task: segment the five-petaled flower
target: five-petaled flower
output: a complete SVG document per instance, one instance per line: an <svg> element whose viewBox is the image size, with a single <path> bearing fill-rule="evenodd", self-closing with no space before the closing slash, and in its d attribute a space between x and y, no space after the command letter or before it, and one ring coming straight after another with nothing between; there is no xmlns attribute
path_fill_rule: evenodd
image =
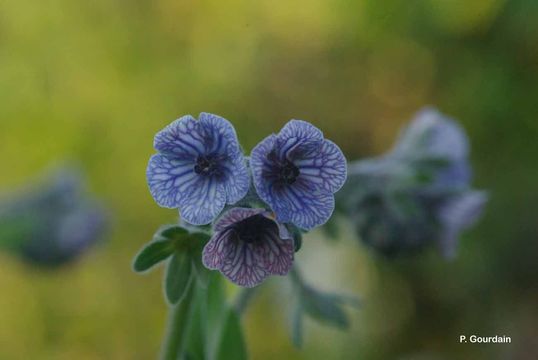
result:
<svg viewBox="0 0 538 360"><path fill-rule="evenodd" d="M308 230L325 223L330 217L334 209L334 193L340 189L345 182L347 173L346 160L340 149L331 141L324 139L322 132L308 122L297 120L290 120L278 135L272 134L260 142L252 151L250 161L255 188L261 199L267 203L276 214L278 221L284 223L292 223L303 229Z"/></svg>
<svg viewBox="0 0 538 360"><path fill-rule="evenodd" d="M259 284L270 275L286 275L293 264L294 246L292 235L288 231L285 226L274 220L271 213L264 209L240 208L233 208L224 214L216 223L214 229L215 233L203 250L203 262L206 267L214 270L218 269L224 275L236 284L245 287L252 287Z"/></svg>
<svg viewBox="0 0 538 360"><path fill-rule="evenodd" d="M154 147L159 153L152 156L147 167L147 179L151 194L159 205L169 208L178 208L184 220L195 225L208 224L222 211L226 203L233 204L245 197L249 187L249 176L245 161L233 126L224 118L208 113L201 113L198 121L189 115L179 118L157 134L154 140Z"/></svg>

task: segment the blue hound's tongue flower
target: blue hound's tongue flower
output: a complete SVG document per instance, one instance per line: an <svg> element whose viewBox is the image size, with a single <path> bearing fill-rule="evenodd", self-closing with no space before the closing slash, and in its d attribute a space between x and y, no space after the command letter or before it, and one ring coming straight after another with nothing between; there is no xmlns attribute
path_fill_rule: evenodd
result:
<svg viewBox="0 0 538 360"><path fill-rule="evenodd" d="M189 115L183 116L155 135L154 146L159 153L152 156L147 167L147 179L152 196L159 205L169 208L178 208L184 221L196 225L202 225L210 223L223 209L226 203L233 204L242 199L247 193L250 181L246 164L233 127L226 119L213 114L201 113L198 121Z"/></svg>
<svg viewBox="0 0 538 360"><path fill-rule="evenodd" d="M418 163L436 160L444 161L447 165L443 166L442 171L438 171L432 186L436 188L456 187L467 186L471 179L471 170L468 162L469 150L469 139L459 124L450 118L445 116L433 108L425 108L417 113L414 119L400 136L393 150L389 153L387 157L402 160Z"/></svg>
<svg viewBox="0 0 538 360"><path fill-rule="evenodd" d="M480 216L487 201L487 193L471 189L471 167L469 161L469 140L463 129L454 121L431 108L419 112L403 132L392 150L380 157L351 163L349 167L350 178L346 186L339 195L347 213L354 221L362 241L379 252L389 256L415 252L435 242L444 256L449 258L454 256L460 232L476 222Z"/></svg>
<svg viewBox="0 0 538 360"><path fill-rule="evenodd" d="M73 260L77 258L102 237L108 226L107 214L99 203L92 201L86 201L70 209L63 215L58 214L54 220L51 220L41 228L37 232L33 234L32 239L22 246L21 251L21 255L26 259L40 265L49 266L58 266Z"/></svg>
<svg viewBox="0 0 538 360"><path fill-rule="evenodd" d="M72 261L84 254L88 249L102 239L108 227L108 213L100 202L87 195L84 188L82 175L72 169L67 168L56 172L48 181L9 200L0 204L0 232L4 231L4 237L0 234L0 245L3 241L10 240L9 249L31 264L47 267L56 267Z"/></svg>
<svg viewBox="0 0 538 360"><path fill-rule="evenodd" d="M331 141L324 139L322 132L308 122L297 120L290 120L278 135L272 134L259 143L252 151L250 161L255 188L260 198L268 204L275 213L278 221L284 223L292 223L303 229L308 230L325 223L330 217L334 209L334 193L340 189L346 180L346 160L340 149Z"/></svg>
<svg viewBox="0 0 538 360"><path fill-rule="evenodd" d="M241 208L232 208L219 219L214 227L215 233L203 250L203 263L207 268L219 271L237 285L245 287L253 287L259 284L270 275L286 275L293 264L294 249L293 238L284 225L280 224L274 220L269 212L263 209Z"/></svg>
<svg viewBox="0 0 538 360"><path fill-rule="evenodd" d="M481 215L487 202L487 194L483 191L469 191L457 196L452 197L441 205L437 211L437 215L442 226L443 230L439 239L439 245L440 251L445 258L453 258L456 253L458 238L460 232L473 225Z"/></svg>

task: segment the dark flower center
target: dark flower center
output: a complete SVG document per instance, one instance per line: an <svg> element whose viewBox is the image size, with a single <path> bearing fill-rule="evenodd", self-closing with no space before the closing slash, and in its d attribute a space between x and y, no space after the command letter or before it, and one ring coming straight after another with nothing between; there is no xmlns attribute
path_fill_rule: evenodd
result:
<svg viewBox="0 0 538 360"><path fill-rule="evenodd" d="M272 227L276 227L276 225L273 221L262 215L258 213L258 215L253 216L239 222L234 225L233 228L238 240L248 243L257 243L262 241L267 234L268 230Z"/></svg>
<svg viewBox="0 0 538 360"><path fill-rule="evenodd" d="M206 176L217 175L221 175L221 170L218 163L222 160L218 156L212 155L202 155L197 158L194 166L194 170L197 174Z"/></svg>
<svg viewBox="0 0 538 360"><path fill-rule="evenodd" d="M293 164L293 163L288 160L285 160L284 164L282 164L279 170L279 175L278 173L279 180L287 184L293 184L297 179L297 178L300 174L299 168Z"/></svg>

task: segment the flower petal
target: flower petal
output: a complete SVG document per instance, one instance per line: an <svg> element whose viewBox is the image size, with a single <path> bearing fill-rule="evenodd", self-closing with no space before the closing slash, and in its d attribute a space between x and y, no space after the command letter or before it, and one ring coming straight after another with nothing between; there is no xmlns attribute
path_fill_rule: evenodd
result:
<svg viewBox="0 0 538 360"><path fill-rule="evenodd" d="M291 236L287 230L283 230L270 214L264 209L240 208L234 208L225 213L214 226L215 234L203 250L203 264L210 269L218 269L233 282L240 286L251 287L261 283L268 275L285 275L293 264L294 247ZM279 237L282 232L286 239Z"/></svg>
<svg viewBox="0 0 538 360"><path fill-rule="evenodd" d="M323 139L323 133L317 128L308 122L301 120L290 120L278 134L277 147L279 157L282 159L286 158L291 160L297 157L301 156L319 148Z"/></svg>
<svg viewBox="0 0 538 360"><path fill-rule="evenodd" d="M277 137L273 134L268 136L252 149L250 160L250 166L252 173L254 186L258 194L263 201L270 203L271 201L271 196L269 189L270 184L264 177L264 173L271 171L267 158L274 146Z"/></svg>
<svg viewBox="0 0 538 360"><path fill-rule="evenodd" d="M457 237L461 231L469 227L478 220L487 201L487 196L485 192L481 191L469 191L451 200L439 209L439 220L443 227L443 232L441 236L439 245L442 253L446 258L452 258L455 254L457 243Z"/></svg>
<svg viewBox="0 0 538 360"><path fill-rule="evenodd" d="M157 203L161 206L169 208L178 208L182 200L185 196L185 191L193 188L198 179L198 177L193 170L193 162L188 160L181 160L176 158L170 159L162 154L156 154L151 157L146 172L147 180L151 194Z"/></svg>
<svg viewBox="0 0 538 360"><path fill-rule="evenodd" d="M179 207L181 216L187 222L194 225L202 225L210 223L224 208L226 200L226 195L223 184L209 177L199 177L195 185L185 191Z"/></svg>
<svg viewBox="0 0 538 360"><path fill-rule="evenodd" d="M200 113L199 118L200 124L204 131L206 138L206 153L226 154L233 157L241 152L235 130L232 124L224 118L210 113Z"/></svg>
<svg viewBox="0 0 538 360"><path fill-rule="evenodd" d="M259 251L263 260L263 265L267 272L272 275L286 275L291 268L293 263L294 253L294 245L292 240L290 239L285 240L280 238L279 233L277 228L267 229L267 233L263 240L259 245Z"/></svg>
<svg viewBox="0 0 538 360"><path fill-rule="evenodd" d="M224 238L225 244L228 251L222 261L220 269L221 273L237 285L245 287L253 287L261 283L269 274L263 267L263 260L260 253L254 244L240 241L235 241L231 237L234 232L228 231L229 235Z"/></svg>
<svg viewBox="0 0 538 360"><path fill-rule="evenodd" d="M393 151L396 154L407 156L425 156L445 157L448 159L461 159L467 157L469 150L469 145L467 136L458 123L442 114L433 108L426 108L417 113L414 119L408 127L402 133Z"/></svg>
<svg viewBox="0 0 538 360"><path fill-rule="evenodd" d="M294 163L299 169L300 173L300 178L306 181L314 187L333 193L339 190L343 185L347 176L347 169L346 160L342 152L336 144L329 140L325 140L318 151L312 152L304 158L296 160Z"/></svg>
<svg viewBox="0 0 538 360"><path fill-rule="evenodd" d="M280 239L287 240L293 240L293 236L285 225L281 223L276 221L273 213L266 212L264 215L268 218L274 220L278 228L278 235Z"/></svg>
<svg viewBox="0 0 538 360"><path fill-rule="evenodd" d="M190 115L186 115L176 120L159 132L156 135L154 139L154 148L164 154L170 155L184 159L189 158L193 159L199 155L205 153L205 142L203 130L198 122Z"/></svg>
<svg viewBox="0 0 538 360"><path fill-rule="evenodd" d="M306 182L298 181L291 186L278 189L272 187L270 205L277 215L277 221L285 223L290 222L305 230L309 230L326 222L332 214L334 209L334 195L325 191L311 187Z"/></svg>
<svg viewBox="0 0 538 360"><path fill-rule="evenodd" d="M472 176L472 172L470 164L465 160L454 161L454 162L445 168L438 172L432 186L433 189L460 188L467 187L471 180Z"/></svg>
<svg viewBox="0 0 538 360"><path fill-rule="evenodd" d="M224 231L227 227L250 217L266 212L267 211L263 209L243 208L237 207L239 208L233 208L226 212L216 223L214 227L215 232L219 232Z"/></svg>
<svg viewBox="0 0 538 360"><path fill-rule="evenodd" d="M224 185L226 193L226 202L229 204L234 204L245 197L248 192L250 185L250 176L246 164L245 159L242 154L229 161L223 166L226 171L226 180L224 181Z"/></svg>
<svg viewBox="0 0 538 360"><path fill-rule="evenodd" d="M222 165L226 173L225 189L227 198L226 203L233 204L242 199L248 191L250 184L250 179L245 160L240 147L234 127L229 121L219 116L208 113L201 113L199 117L200 123L204 130L206 139L206 153L211 154L221 154L226 155Z"/></svg>
<svg viewBox="0 0 538 360"><path fill-rule="evenodd" d="M202 254L202 261L205 267L212 270L215 270L220 268L222 260L226 255L227 250L225 238L227 234L226 230L221 232L216 232L210 240L204 247Z"/></svg>
<svg viewBox="0 0 538 360"><path fill-rule="evenodd" d="M288 122L282 129L279 133L278 136L282 138L290 138L294 137L299 138L303 140L310 140L319 141L323 140L323 133L318 128L306 121L293 119Z"/></svg>

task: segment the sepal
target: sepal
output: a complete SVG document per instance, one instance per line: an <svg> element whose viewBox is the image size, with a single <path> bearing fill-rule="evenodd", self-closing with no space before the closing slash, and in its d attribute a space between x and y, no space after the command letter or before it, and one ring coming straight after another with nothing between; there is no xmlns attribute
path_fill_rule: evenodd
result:
<svg viewBox="0 0 538 360"><path fill-rule="evenodd" d="M151 242L144 246L135 258L133 262L133 270L137 272L143 272L148 270L165 260L171 258L167 266L164 284L165 292L165 297L170 304L176 304L183 297L185 290L195 276L199 284L203 287L207 286L208 271L204 268L201 262L201 253L203 248L209 239L208 233L197 231L192 227L187 228L181 225L167 225L158 230Z"/></svg>
<svg viewBox="0 0 538 360"><path fill-rule="evenodd" d="M172 305L177 304L183 297L192 279L192 273L193 266L191 262L190 254L187 252L182 252L176 251L168 264L165 279L165 295L168 302Z"/></svg>
<svg viewBox="0 0 538 360"><path fill-rule="evenodd" d="M142 249L136 256L133 262L133 270L136 272L144 272L150 269L154 266L163 261L173 254L175 250L173 241L169 239L164 238L155 240L145 245Z"/></svg>
<svg viewBox="0 0 538 360"><path fill-rule="evenodd" d="M292 224L290 223L286 224L286 228L292 236L294 247L294 252L298 252L301 248L302 247L303 235L304 231Z"/></svg>

